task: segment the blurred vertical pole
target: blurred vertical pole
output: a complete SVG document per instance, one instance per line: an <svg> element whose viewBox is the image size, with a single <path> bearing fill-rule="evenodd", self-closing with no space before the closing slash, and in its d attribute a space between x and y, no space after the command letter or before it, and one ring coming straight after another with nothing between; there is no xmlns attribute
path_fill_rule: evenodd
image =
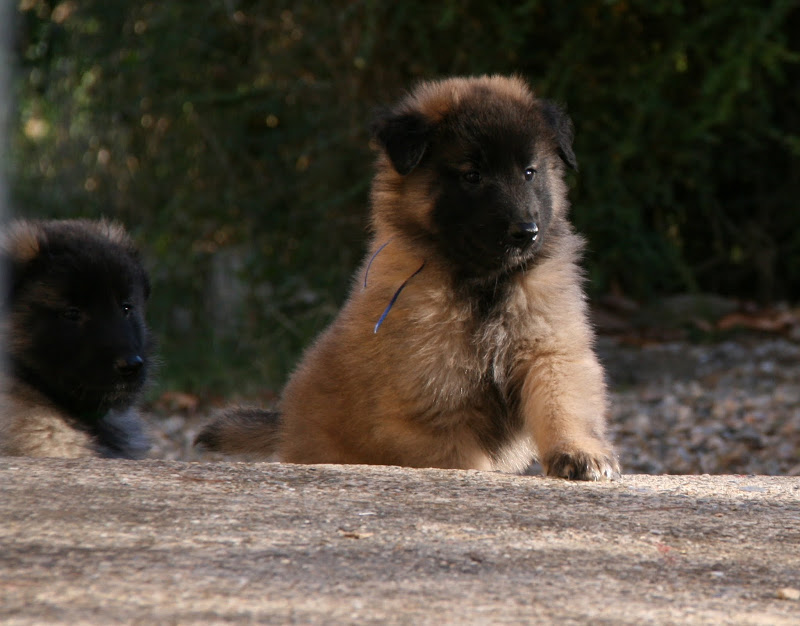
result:
<svg viewBox="0 0 800 626"><path fill-rule="evenodd" d="M9 139L8 126L11 107L11 88L12 47L10 39L12 35L10 24L12 16L13 0L0 0L0 223L7 219L9 210L7 189L5 176L8 164L6 160L9 156Z"/></svg>
<svg viewBox="0 0 800 626"><path fill-rule="evenodd" d="M6 176L9 140L8 133L8 120L11 109L11 28L9 24L11 18L12 0L0 0L0 223L8 217L8 198L6 186Z"/></svg>
<svg viewBox="0 0 800 626"><path fill-rule="evenodd" d="M10 143L8 129L11 106L11 68L12 48L10 39L12 32L10 23L12 16L13 0L0 0L0 229L9 216L10 210L5 176L8 168L9 148ZM3 393L5 361L3 357L5 350L2 345L4 321L0 318L0 393ZM0 263L0 294L4 294L5 269ZM0 301L0 315L4 315L4 305Z"/></svg>

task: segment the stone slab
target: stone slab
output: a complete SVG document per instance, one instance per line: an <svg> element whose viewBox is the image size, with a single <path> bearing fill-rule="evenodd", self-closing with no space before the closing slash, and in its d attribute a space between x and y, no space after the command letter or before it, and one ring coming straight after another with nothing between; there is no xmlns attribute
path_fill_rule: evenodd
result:
<svg viewBox="0 0 800 626"><path fill-rule="evenodd" d="M247 624L525 624L800 624L800 601L793 599L800 586L800 478L750 476L626 476L613 483L592 484L491 473L354 466L298 466L270 463L190 463L159 461L75 460L0 458L0 622L4 624Z"/></svg>

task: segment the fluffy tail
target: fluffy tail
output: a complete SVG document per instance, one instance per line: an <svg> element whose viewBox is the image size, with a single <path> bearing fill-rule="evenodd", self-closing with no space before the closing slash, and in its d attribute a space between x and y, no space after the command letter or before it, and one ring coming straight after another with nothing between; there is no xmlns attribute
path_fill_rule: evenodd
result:
<svg viewBox="0 0 800 626"><path fill-rule="evenodd" d="M224 411L212 422L204 427L195 440L195 445L200 445L209 450L232 454L253 454L266 457L275 454L277 447L280 422L280 413L256 408L235 407Z"/></svg>

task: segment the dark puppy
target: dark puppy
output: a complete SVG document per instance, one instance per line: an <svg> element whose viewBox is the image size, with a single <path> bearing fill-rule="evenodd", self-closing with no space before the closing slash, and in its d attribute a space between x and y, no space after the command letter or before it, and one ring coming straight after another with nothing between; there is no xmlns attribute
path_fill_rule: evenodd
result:
<svg viewBox="0 0 800 626"><path fill-rule="evenodd" d="M149 446L142 423L133 406L145 382L148 368L149 339L144 317L150 283L133 244L121 225L85 220L46 221L17 221L4 228L0 248L5 277L1 337L5 369L0 390L0 454L10 455L71 457L88 456L135 458L144 456Z"/></svg>
<svg viewBox="0 0 800 626"><path fill-rule="evenodd" d="M548 475L574 479L598 480L618 474L618 463L605 435L606 395L602 370L593 351L593 333L587 319L579 260L582 243L568 222L564 166L576 168L570 121L558 107L535 97L521 79L495 76L424 83L376 120L373 133L381 150L372 193L373 242L346 304L335 321L310 348L283 392L279 415L251 410L229 411L199 435L201 444L224 451L272 454L284 461L306 463L358 463L522 471L537 456Z"/></svg>

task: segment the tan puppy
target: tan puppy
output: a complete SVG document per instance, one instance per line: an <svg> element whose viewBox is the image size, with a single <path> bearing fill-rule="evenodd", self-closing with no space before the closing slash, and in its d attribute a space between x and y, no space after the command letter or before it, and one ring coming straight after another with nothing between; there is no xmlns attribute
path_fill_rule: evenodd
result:
<svg viewBox="0 0 800 626"><path fill-rule="evenodd" d="M372 244L348 299L335 321L311 346L283 392L279 414L251 409L231 409L199 435L199 442L216 450L278 456L281 461L304 463L352 463L522 471L537 457L548 475L574 479L598 480L618 474L618 464L605 436L606 396L602 369L594 353L578 261L583 244L568 222L564 165L575 168L571 122L556 105L536 98L521 79L483 76L424 83L376 120L373 131L380 150L372 193Z"/></svg>

